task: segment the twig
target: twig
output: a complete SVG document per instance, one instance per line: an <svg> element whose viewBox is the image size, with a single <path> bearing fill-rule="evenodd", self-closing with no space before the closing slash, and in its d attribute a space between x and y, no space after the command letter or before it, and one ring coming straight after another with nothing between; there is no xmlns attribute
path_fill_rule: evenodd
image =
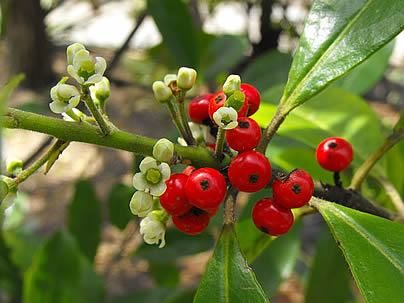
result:
<svg viewBox="0 0 404 303"><path fill-rule="evenodd" d="M225 134L226 130L220 127L219 126L218 130L216 142L215 151L215 156L219 161L222 160L222 155L224 147L225 138Z"/></svg>
<svg viewBox="0 0 404 303"><path fill-rule="evenodd" d="M107 136L111 133L111 129L110 127L104 118L95 105L89 94L85 93L83 97L83 99L88 108L88 109L91 113L96 121L100 129L103 136Z"/></svg>
<svg viewBox="0 0 404 303"><path fill-rule="evenodd" d="M285 119L287 115L287 113L282 112L282 107L278 106L277 110L270 123L264 132L260 143L257 149L259 152L264 153L269 143Z"/></svg>
<svg viewBox="0 0 404 303"><path fill-rule="evenodd" d="M236 191L233 187L228 188L228 192L227 196L225 200L224 213L224 222L223 220L224 225L230 225L234 223L235 221L235 208L236 198L238 193L237 189Z"/></svg>
<svg viewBox="0 0 404 303"><path fill-rule="evenodd" d="M382 178L378 178L378 179L385 189L387 193L395 207L400 217L404 219L404 202L400 195L400 194L391 182L384 177L380 177Z"/></svg>
<svg viewBox="0 0 404 303"><path fill-rule="evenodd" d="M52 142L53 141L53 137L51 136L49 136L39 145L37 149L30 154L23 163L24 163L24 167L27 167L33 163L35 159L37 159Z"/></svg>

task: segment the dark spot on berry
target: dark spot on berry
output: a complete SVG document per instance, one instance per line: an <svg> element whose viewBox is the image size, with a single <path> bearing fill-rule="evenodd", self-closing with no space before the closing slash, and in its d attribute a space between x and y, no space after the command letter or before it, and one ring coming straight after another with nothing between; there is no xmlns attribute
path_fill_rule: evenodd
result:
<svg viewBox="0 0 404 303"><path fill-rule="evenodd" d="M245 129L249 128L250 126L249 122L247 121L240 121L242 122L238 122L240 123L238 124L240 128Z"/></svg>
<svg viewBox="0 0 404 303"><path fill-rule="evenodd" d="M200 183L200 185L203 191L208 190L209 188L209 181L207 180L202 180Z"/></svg>
<svg viewBox="0 0 404 303"><path fill-rule="evenodd" d="M205 213L206 212L198 208L194 207L189 211L194 215L197 216L201 215Z"/></svg>
<svg viewBox="0 0 404 303"><path fill-rule="evenodd" d="M329 148L333 149L337 147L337 143L333 142L330 142L328 145Z"/></svg>
<svg viewBox="0 0 404 303"><path fill-rule="evenodd" d="M254 175L250 175L249 178L249 183L250 183L254 184L257 183L259 179L259 175L253 174Z"/></svg>
<svg viewBox="0 0 404 303"><path fill-rule="evenodd" d="M258 229L264 233L269 234L269 230L268 232L267 228L261 226L262 227L258 227L260 228Z"/></svg>
<svg viewBox="0 0 404 303"><path fill-rule="evenodd" d="M215 103L218 104L225 98L221 95L217 96L215 99Z"/></svg>
<svg viewBox="0 0 404 303"><path fill-rule="evenodd" d="M292 186L292 190L295 194L299 194L301 192L301 188L299 184L295 184Z"/></svg>

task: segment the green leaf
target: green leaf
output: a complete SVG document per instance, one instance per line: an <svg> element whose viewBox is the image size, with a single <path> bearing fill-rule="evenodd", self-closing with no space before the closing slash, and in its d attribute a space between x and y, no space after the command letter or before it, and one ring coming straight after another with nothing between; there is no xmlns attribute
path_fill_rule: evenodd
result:
<svg viewBox="0 0 404 303"><path fill-rule="evenodd" d="M300 250L300 240L299 235L300 225L299 223L295 223L292 229L285 235L274 239L257 259L253 262L252 267L259 281L269 297L273 299L279 286L283 280L288 279L293 272Z"/></svg>
<svg viewBox="0 0 404 303"><path fill-rule="evenodd" d="M216 38L209 46L206 56L203 61L204 65L206 65L206 69L204 73L204 76L207 81L215 80L218 75L226 71L228 71L242 60L243 57L248 48L248 41L245 37L241 36L229 35L224 35Z"/></svg>
<svg viewBox="0 0 404 303"><path fill-rule="evenodd" d="M165 287L175 287L178 283L180 279L179 271L175 263L167 263L155 262L151 262L149 265L149 271L154 281L158 286Z"/></svg>
<svg viewBox="0 0 404 303"><path fill-rule="evenodd" d="M241 303L250 303L269 302L262 288L257 281L254 273L248 265L239 248L233 225L225 225L218 241L214 252L207 266L206 271L201 281L194 299L194 303L201 303L212 302L219 303L224 302Z"/></svg>
<svg viewBox="0 0 404 303"><path fill-rule="evenodd" d="M286 112L303 103L318 93L334 80L341 76L366 59L401 32L404 26L404 16L402 12L403 2L395 0L354 0L350 1L332 0L315 0L306 22L299 46L294 57L288 80L282 100L283 107Z"/></svg>
<svg viewBox="0 0 404 303"><path fill-rule="evenodd" d="M179 66L184 66L196 68L199 64L199 42L198 31L195 29L192 18L185 3L180 0L167 0L163 1L157 0L147 0L147 7L148 11L153 18L163 38L165 44L170 51L172 56Z"/></svg>
<svg viewBox="0 0 404 303"><path fill-rule="evenodd" d="M325 302L330 303L336 303L347 302L351 295L350 285L351 281L349 269L342 253L336 244L329 231L325 230L322 234L316 248L316 253L312 264L311 265L308 281L305 294L305 302L310 303L321 303Z"/></svg>
<svg viewBox="0 0 404 303"><path fill-rule="evenodd" d="M274 51L270 51L260 56L247 66L247 67L242 73L242 78L243 82L251 83L255 86L260 90L265 90L276 85L282 84L287 81L288 73L292 60L291 56L288 54L281 53L275 50Z"/></svg>
<svg viewBox="0 0 404 303"><path fill-rule="evenodd" d="M179 230L171 229L167 231L165 239L167 244L163 249L159 249L155 246L150 245L143 243L136 252L136 255L140 257L148 260L152 262L170 262L184 256L196 254L202 252L207 251L213 247L214 241L212 236L207 233L203 233L199 235L191 237L178 231Z"/></svg>
<svg viewBox="0 0 404 303"><path fill-rule="evenodd" d="M363 62L348 73L344 76L336 81L335 85L355 94L361 95L365 93L371 89L382 78L387 68L389 63L389 59L392 53L394 44L390 42L385 46L379 50L374 54L367 60Z"/></svg>
<svg viewBox="0 0 404 303"><path fill-rule="evenodd" d="M12 252L6 243L4 239L2 231L0 231L0 288L1 290L17 294L20 290L21 286L21 279L19 270L13 261L11 256Z"/></svg>
<svg viewBox="0 0 404 303"><path fill-rule="evenodd" d="M194 291L192 290L188 290L161 288L151 288L153 289L138 292L122 297L112 299L107 303L188 303L192 302Z"/></svg>
<svg viewBox="0 0 404 303"><path fill-rule="evenodd" d="M101 237L101 225L102 221L101 212L101 206L98 200L93 186L89 180L81 180L76 185L74 197L68 209L68 228L71 234L75 237L79 247L83 254L91 261L94 259Z"/></svg>
<svg viewBox="0 0 404 303"><path fill-rule="evenodd" d="M73 238L68 234L64 232L58 232L48 240L42 248L38 251L30 268L26 273L24 277L24 303L69 303L73 302L77 303L102 302L104 293L102 282L98 276L93 272L90 265L85 257L81 255L79 250Z"/></svg>
<svg viewBox="0 0 404 303"><path fill-rule="evenodd" d="M112 188L109 194L108 201L109 218L111 223L112 224L121 230L125 229L125 228L130 221L134 219L134 217L131 213L129 209L129 203L135 191L135 190L132 186L128 186L124 184L115 184Z"/></svg>
<svg viewBox="0 0 404 303"><path fill-rule="evenodd" d="M314 150L318 144L327 137L336 136L342 137L349 141L353 146L355 153L353 164L359 165L378 147L384 142L384 136L381 123L375 113L363 99L341 89L335 87L331 87L322 93L313 98L310 102L290 113L288 117L278 130L278 134L295 140L304 143L313 149L313 158L314 156ZM276 110L276 106L269 103L262 103L260 110L252 117L262 126L266 125ZM384 172L379 169L385 165L383 158L374 168L380 173ZM267 96L264 92L262 100L267 100L276 101L272 95ZM269 146L268 150L269 158L271 158L271 149Z"/></svg>
<svg viewBox="0 0 404 303"><path fill-rule="evenodd" d="M397 303L401 303L404 297L404 289L403 285L404 277L404 225L344 207L328 202L317 199L313 199L312 205L318 209L326 221L336 240L343 252L353 275L362 294L367 303L378 303L382 302Z"/></svg>

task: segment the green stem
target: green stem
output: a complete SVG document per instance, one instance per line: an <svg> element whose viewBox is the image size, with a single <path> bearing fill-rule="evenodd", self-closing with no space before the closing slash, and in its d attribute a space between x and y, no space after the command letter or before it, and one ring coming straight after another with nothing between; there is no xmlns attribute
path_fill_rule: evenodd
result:
<svg viewBox="0 0 404 303"><path fill-rule="evenodd" d="M195 145L195 140L194 138L191 130L188 123L188 118L186 113L184 101L183 100L178 104L180 114L180 118L183 124L184 129L186 133L188 139L187 142L189 141L188 145Z"/></svg>
<svg viewBox="0 0 404 303"><path fill-rule="evenodd" d="M18 174L18 176L14 179L15 185L16 186L21 183L23 182L33 174L47 162L55 151L56 151L62 146L66 143L65 142L61 140L57 140L52 147L29 167Z"/></svg>
<svg viewBox="0 0 404 303"><path fill-rule="evenodd" d="M225 129L219 127L217 135L215 151L215 157L219 160L221 160L221 158L223 151L225 139Z"/></svg>
<svg viewBox="0 0 404 303"><path fill-rule="evenodd" d="M105 120L101 113L99 111L91 98L87 93L83 98L89 110L93 116L97 123L101 131L104 136L108 136L111 132L111 128Z"/></svg>
<svg viewBox="0 0 404 303"><path fill-rule="evenodd" d="M267 147L273 137L285 119L288 113L288 112L283 111L283 109L281 105L279 105L276 112L267 128L266 128L264 132L260 143L258 147L257 146L257 151L262 152L260 153L265 153Z"/></svg>
<svg viewBox="0 0 404 303"><path fill-rule="evenodd" d="M172 121L180 135L184 138L188 145L188 143L187 136L177 112L177 111L173 103L171 101L167 103L167 104L171 117Z"/></svg>
<svg viewBox="0 0 404 303"><path fill-rule="evenodd" d="M73 110L70 110L66 112L67 115L75 121L80 122L81 120L81 118L77 115L75 114Z"/></svg>
<svg viewBox="0 0 404 303"><path fill-rule="evenodd" d="M350 187L355 190L360 190L361 186L363 182L366 178L371 170L378 161L393 147L404 138L404 130L394 133L387 138L383 144L383 145L378 148L375 152L368 157L365 161L358 169L354 175L351 183Z"/></svg>
<svg viewBox="0 0 404 303"><path fill-rule="evenodd" d="M153 147L157 140L150 138L133 134L119 130L115 131L108 136L102 137L94 126L86 124L74 122L70 122L54 118L10 108L8 108L1 122L4 128L9 128L24 129L51 135L64 141L72 141L88 143L127 151L148 156L152 156ZM206 148L193 146L186 147L175 144L175 151L180 158L190 160L194 166L201 167L203 166L220 168L220 164Z"/></svg>

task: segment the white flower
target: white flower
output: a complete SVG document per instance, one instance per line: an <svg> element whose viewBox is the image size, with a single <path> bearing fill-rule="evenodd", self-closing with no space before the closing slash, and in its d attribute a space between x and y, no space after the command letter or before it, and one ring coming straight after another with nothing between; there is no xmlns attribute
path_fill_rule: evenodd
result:
<svg viewBox="0 0 404 303"><path fill-rule="evenodd" d="M232 75L228 76L223 86L223 90L226 95L232 95L235 91L239 91L241 87L241 80L240 76L236 75Z"/></svg>
<svg viewBox="0 0 404 303"><path fill-rule="evenodd" d="M63 83L64 79L52 88L50 92L51 99L54 101L49 104L51 110L55 113L61 113L69 111L76 107L80 101L80 94L78 90L75 86L66 84Z"/></svg>
<svg viewBox="0 0 404 303"><path fill-rule="evenodd" d="M146 216L140 223L140 234L143 235L144 242L148 244L159 244L160 242L159 248L165 247L165 233L166 229L165 225L159 219L159 217L154 210Z"/></svg>
<svg viewBox="0 0 404 303"><path fill-rule="evenodd" d="M158 102L166 102L170 100L173 96L171 89L163 82L161 81L155 81L152 86L152 88L155 98Z"/></svg>
<svg viewBox="0 0 404 303"><path fill-rule="evenodd" d="M158 165L156 160L151 157L146 157L140 164L140 173L136 173L133 178L133 185L137 190L142 191L149 193L154 196L161 196L165 192L166 188L165 181L169 179L171 171L169 165L166 163L162 163Z"/></svg>
<svg viewBox="0 0 404 303"><path fill-rule="evenodd" d="M148 193L141 191L136 191L132 197L132 198L129 205L132 213L140 217L144 217L153 210L153 197Z"/></svg>
<svg viewBox="0 0 404 303"><path fill-rule="evenodd" d="M219 127L227 130L231 129L236 128L238 124L237 119L238 119L238 115L236 110L230 107L221 107L213 114L213 118L215 122Z"/></svg>
<svg viewBox="0 0 404 303"><path fill-rule="evenodd" d="M100 57L96 57L95 60L91 57L89 52L85 49L75 49L75 52L71 51L71 60L68 54L68 61L70 60L67 71L76 81L82 85L89 85L94 84L102 80L104 73L106 69L106 62L104 58Z"/></svg>
<svg viewBox="0 0 404 303"><path fill-rule="evenodd" d="M167 74L164 78L164 84L168 86L172 83L172 82L177 81L177 75L175 74Z"/></svg>
<svg viewBox="0 0 404 303"><path fill-rule="evenodd" d="M95 104L96 104L102 108L104 107L105 101L109 98L110 94L110 82L107 77L102 77L102 80L98 82L94 85L89 88L90 92L90 95Z"/></svg>
<svg viewBox="0 0 404 303"><path fill-rule="evenodd" d="M66 50L67 56L67 61L68 65L74 64L73 63L73 59L76 53L81 50L85 50L85 46L79 43L75 43L67 47L67 52Z"/></svg>
<svg viewBox="0 0 404 303"><path fill-rule="evenodd" d="M187 90L191 89L195 83L196 79L197 73L194 69L185 67L181 67L178 72L177 77L177 85L180 89Z"/></svg>
<svg viewBox="0 0 404 303"><path fill-rule="evenodd" d="M156 160L163 162L169 162L172 158L174 154L174 144L166 138L162 138L156 142L153 148L153 155Z"/></svg>

